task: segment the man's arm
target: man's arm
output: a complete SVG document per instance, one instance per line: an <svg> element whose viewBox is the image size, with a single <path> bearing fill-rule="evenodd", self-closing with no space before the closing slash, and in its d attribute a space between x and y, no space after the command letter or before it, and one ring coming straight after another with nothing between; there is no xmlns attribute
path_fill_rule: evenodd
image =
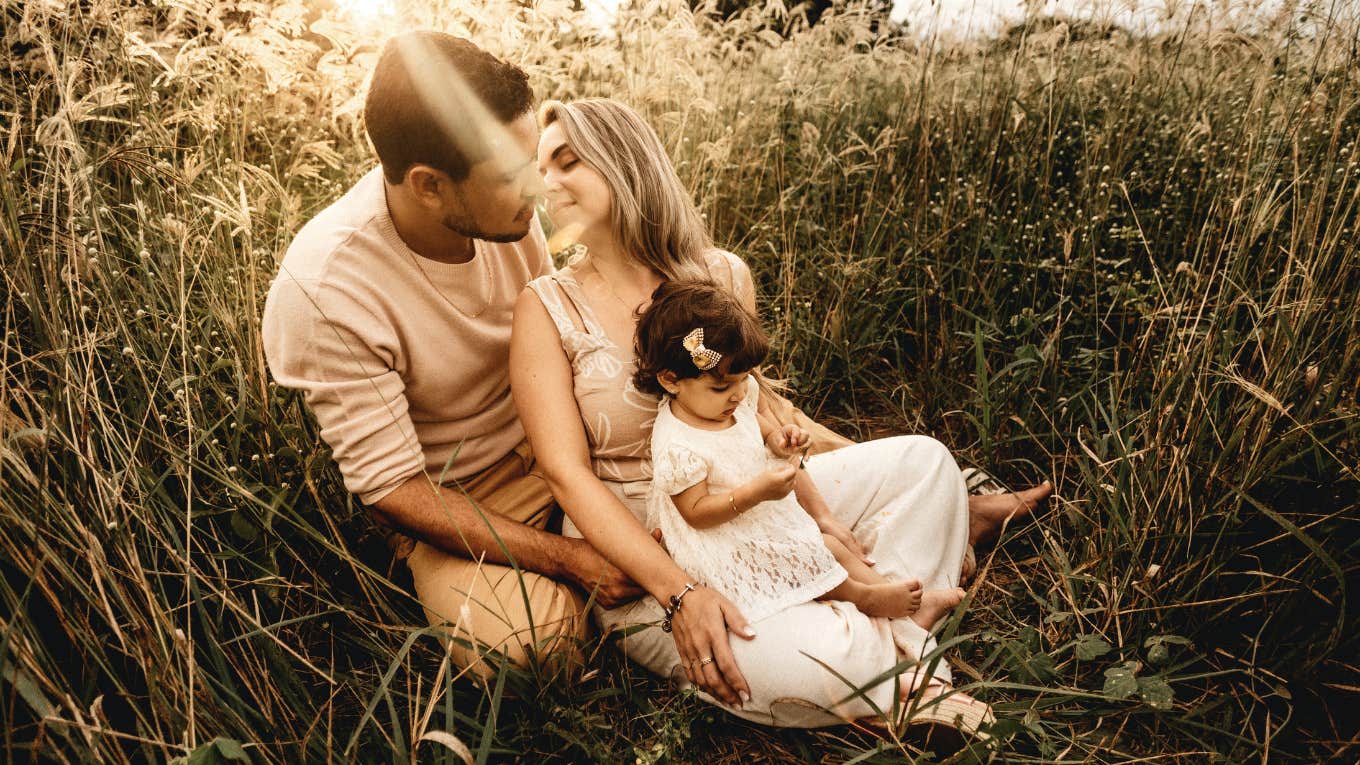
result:
<svg viewBox="0 0 1360 765"><path fill-rule="evenodd" d="M372 510L378 519L401 532L458 556L504 565L513 563L522 569L557 579L566 579L588 592L595 592L598 602L609 608L640 597L644 592L616 567L603 558L588 543L535 528L504 517L484 507L478 508L460 491L434 484L425 474L411 478L377 501Z"/></svg>
<svg viewBox="0 0 1360 765"><path fill-rule="evenodd" d="M506 564L511 555L522 569L571 581L589 592L599 585L599 601L611 606L639 596L641 591L583 541L565 539L475 508L458 490L439 488L424 474L424 461L414 437L402 379L393 368L387 350L401 343L390 328L375 320L368 307L344 289L318 284L312 275L296 280L286 266L272 285L262 321L264 348L273 378L281 385L302 390L345 479L346 488L371 506L381 521L404 533L455 554Z"/></svg>

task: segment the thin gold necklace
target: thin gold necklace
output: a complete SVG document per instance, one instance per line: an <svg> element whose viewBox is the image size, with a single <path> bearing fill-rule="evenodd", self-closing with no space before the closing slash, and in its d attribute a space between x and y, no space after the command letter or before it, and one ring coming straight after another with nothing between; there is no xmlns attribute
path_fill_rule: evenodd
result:
<svg viewBox="0 0 1360 765"><path fill-rule="evenodd" d="M632 306L620 296L613 284L598 268L592 259L588 262L591 268L600 280L604 282L610 293L619 304L624 307L627 313L635 324L640 319L640 308L650 300L645 298Z"/></svg>
<svg viewBox="0 0 1360 765"><path fill-rule="evenodd" d="M491 279L491 258L485 258L486 262L480 269L482 273L481 306L475 313L467 311L450 299L429 276L419 261L419 257L413 250L409 254L413 263L429 285L444 301L468 318L478 318L490 305L492 296ZM472 245L473 257L469 262L475 262L477 257L476 239L469 239Z"/></svg>

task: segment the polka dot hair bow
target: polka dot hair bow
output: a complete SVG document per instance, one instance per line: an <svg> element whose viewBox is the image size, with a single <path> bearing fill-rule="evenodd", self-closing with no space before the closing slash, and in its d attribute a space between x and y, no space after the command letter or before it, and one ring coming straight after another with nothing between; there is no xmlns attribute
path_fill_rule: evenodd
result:
<svg viewBox="0 0 1360 765"><path fill-rule="evenodd" d="M717 365L722 357L720 353L707 348L703 345L704 331L701 326L690 331L683 340L683 346L690 354L695 367L702 371L708 371Z"/></svg>

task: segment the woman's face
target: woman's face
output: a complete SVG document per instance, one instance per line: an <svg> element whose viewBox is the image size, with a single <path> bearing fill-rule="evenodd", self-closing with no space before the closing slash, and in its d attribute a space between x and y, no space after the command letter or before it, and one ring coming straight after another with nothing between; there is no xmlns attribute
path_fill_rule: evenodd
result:
<svg viewBox="0 0 1360 765"><path fill-rule="evenodd" d="M538 146L538 168L544 179L549 216L558 230L577 229L579 235L589 232L603 233L610 223L612 195L602 174L582 160L568 143L566 133L560 122L554 122L543 131Z"/></svg>

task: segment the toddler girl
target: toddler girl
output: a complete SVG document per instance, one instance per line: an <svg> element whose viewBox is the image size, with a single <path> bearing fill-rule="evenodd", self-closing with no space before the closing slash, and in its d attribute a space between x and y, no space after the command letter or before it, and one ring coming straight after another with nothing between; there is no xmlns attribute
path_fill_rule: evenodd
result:
<svg viewBox="0 0 1360 765"><path fill-rule="evenodd" d="M850 601L869 617L911 617L927 629L962 598L962 590L932 591L923 594L919 581L892 582L877 574L868 564L821 528L837 523L832 517L816 518L799 505L826 508L800 461L809 434L793 425L782 427L758 412L759 387L752 370L765 360L769 341L756 319L725 290L709 282L671 280L658 287L637 326L635 386L642 391L664 395L652 432L653 479L648 504L648 528L661 528L664 543L676 562L699 581L729 597L751 623L789 607L815 599Z"/></svg>

